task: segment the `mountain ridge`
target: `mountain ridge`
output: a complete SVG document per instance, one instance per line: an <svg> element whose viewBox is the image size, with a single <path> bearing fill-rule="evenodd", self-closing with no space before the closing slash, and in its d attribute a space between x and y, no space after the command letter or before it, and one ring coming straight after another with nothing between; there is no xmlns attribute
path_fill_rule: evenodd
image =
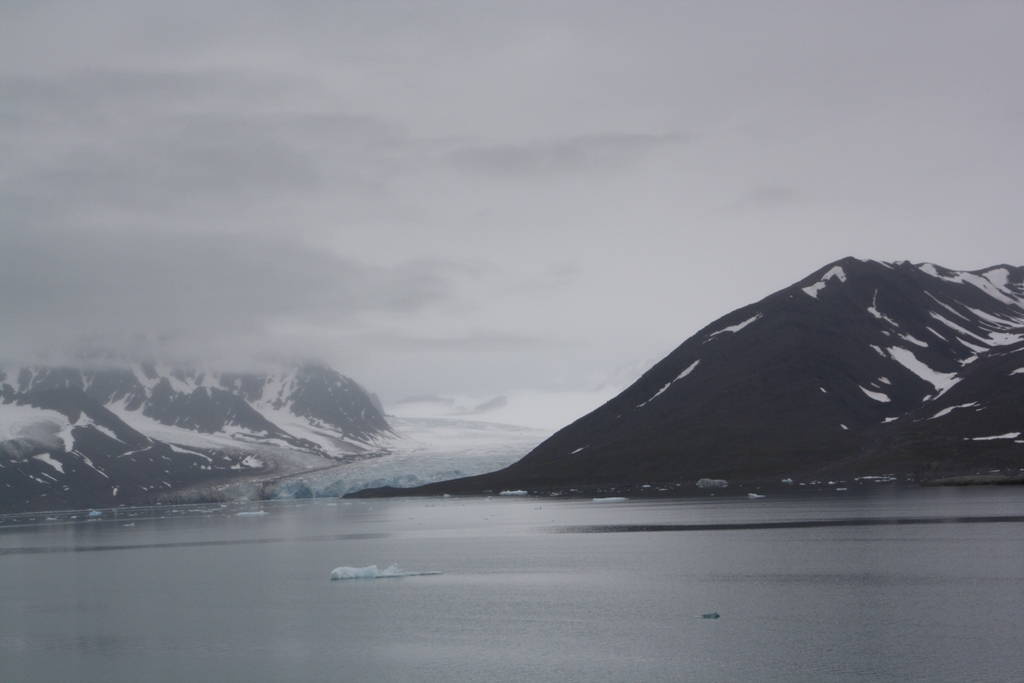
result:
<svg viewBox="0 0 1024 683"><path fill-rule="evenodd" d="M973 271L956 271L925 263L863 261L849 257L827 265L759 301L732 311L698 331L612 400L559 431L519 461L499 472L433 485L405 493L480 492L507 489L563 489L573 486L649 485L653 482L693 483L701 478L761 482L828 474L847 477L895 473L917 479L1024 468L1024 320L1024 267L1001 265Z"/></svg>
<svg viewBox="0 0 1024 683"><path fill-rule="evenodd" d="M221 484L247 476L258 479L323 467L347 458L385 451L389 442L396 437L373 396L354 381L321 364L305 364L274 373L223 373L164 368L150 362L125 366L83 368L38 366L23 367L10 375L0 370L0 510L76 508L150 503L189 487Z"/></svg>

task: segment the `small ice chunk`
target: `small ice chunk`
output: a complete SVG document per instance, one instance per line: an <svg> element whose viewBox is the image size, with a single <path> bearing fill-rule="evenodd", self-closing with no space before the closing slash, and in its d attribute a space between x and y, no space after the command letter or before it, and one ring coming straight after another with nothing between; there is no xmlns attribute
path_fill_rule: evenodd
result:
<svg viewBox="0 0 1024 683"><path fill-rule="evenodd" d="M728 487L728 483L726 480L720 479L702 478L696 482L696 487L705 488Z"/></svg>
<svg viewBox="0 0 1024 683"><path fill-rule="evenodd" d="M94 518L102 516L102 512L95 510L91 510L88 515L89 517Z"/></svg>
<svg viewBox="0 0 1024 683"><path fill-rule="evenodd" d="M602 497L600 498L593 498L593 502L620 502L628 500L627 498L623 497Z"/></svg>
<svg viewBox="0 0 1024 683"><path fill-rule="evenodd" d="M525 490L506 490L499 493L500 496L525 496L529 493Z"/></svg>
<svg viewBox="0 0 1024 683"><path fill-rule="evenodd" d="M248 511L236 513L236 516L261 516L269 514L268 512L261 510L259 511Z"/></svg>
<svg viewBox="0 0 1024 683"><path fill-rule="evenodd" d="M765 496L760 494L752 493L748 493L748 498L754 499L759 498L764 498Z"/></svg>
<svg viewBox="0 0 1024 683"><path fill-rule="evenodd" d="M400 569L397 564L393 564L385 569L381 570L375 565L371 565L366 567L358 567L344 566L335 568L330 575L331 580L358 579L395 578L413 576L436 575L442 573L437 571L417 572L410 572Z"/></svg>

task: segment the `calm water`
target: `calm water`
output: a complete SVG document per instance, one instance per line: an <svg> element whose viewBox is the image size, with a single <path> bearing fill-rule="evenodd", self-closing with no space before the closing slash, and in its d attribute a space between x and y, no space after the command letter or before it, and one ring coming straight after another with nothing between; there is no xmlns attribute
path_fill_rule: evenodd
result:
<svg viewBox="0 0 1024 683"><path fill-rule="evenodd" d="M1009 490L930 490L784 498L619 503L499 498L269 504L264 516L236 516L260 507L196 507L103 515L100 519L0 523L0 681L455 681L1018 681L1024 662L1024 489ZM333 567L394 564L408 571L440 571L440 575L330 581ZM938 520L946 523L850 524L850 520ZM699 618L718 611L720 620Z"/></svg>

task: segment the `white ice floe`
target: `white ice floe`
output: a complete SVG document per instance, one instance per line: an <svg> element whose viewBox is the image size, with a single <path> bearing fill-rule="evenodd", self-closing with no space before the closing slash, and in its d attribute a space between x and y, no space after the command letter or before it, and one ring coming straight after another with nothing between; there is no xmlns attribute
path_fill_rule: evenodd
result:
<svg viewBox="0 0 1024 683"><path fill-rule="evenodd" d="M601 497L599 498L593 498L593 502L621 502L629 500L624 497Z"/></svg>
<svg viewBox="0 0 1024 683"><path fill-rule="evenodd" d="M375 565L364 567L358 567L344 566L335 568L330 575L331 580L361 579L394 578L416 576L437 575L442 573L437 571L429 571L411 572L400 569L397 564L393 564L382 570Z"/></svg>
<svg viewBox="0 0 1024 683"><path fill-rule="evenodd" d="M759 498L764 498L765 496L760 494L752 493L748 493L748 498L754 499Z"/></svg>
<svg viewBox="0 0 1024 683"><path fill-rule="evenodd" d="M959 405L948 407L943 409L939 411L929 419L934 419L943 417L949 414L954 410L962 408L967 408L979 406L978 402L972 402Z"/></svg>
<svg viewBox="0 0 1024 683"><path fill-rule="evenodd" d="M525 496L529 493L525 490L504 490L499 493L500 496Z"/></svg>
<svg viewBox="0 0 1024 683"><path fill-rule="evenodd" d="M725 479L720 479L702 478L696 482L696 487L705 488L728 487L728 483Z"/></svg>
<svg viewBox="0 0 1024 683"><path fill-rule="evenodd" d="M970 440L976 441L984 441L1006 439L1015 439L1020 436L1020 432L1014 432L1001 435L990 436L982 437L975 437Z"/></svg>
<svg viewBox="0 0 1024 683"><path fill-rule="evenodd" d="M831 269L816 283L802 289L806 294L816 299L819 293L826 285L828 279L835 278L842 282L846 282L846 274L840 266L836 266Z"/></svg>
<svg viewBox="0 0 1024 683"><path fill-rule="evenodd" d="M1024 367L1015 370L1010 373L1010 377L1011 376L1019 374L1024 374Z"/></svg>
<svg viewBox="0 0 1024 683"><path fill-rule="evenodd" d="M920 378L932 384L940 396L960 380L955 373L943 373L934 370L916 358L912 351L899 347L889 347L888 352L891 357Z"/></svg>
<svg viewBox="0 0 1024 683"><path fill-rule="evenodd" d="M863 387L858 385L859 387L868 397L880 402L887 403L891 400L885 393L871 391Z"/></svg>
<svg viewBox="0 0 1024 683"><path fill-rule="evenodd" d="M236 513L236 516L262 516L270 514L265 511L261 510L259 511L248 511L240 512Z"/></svg>

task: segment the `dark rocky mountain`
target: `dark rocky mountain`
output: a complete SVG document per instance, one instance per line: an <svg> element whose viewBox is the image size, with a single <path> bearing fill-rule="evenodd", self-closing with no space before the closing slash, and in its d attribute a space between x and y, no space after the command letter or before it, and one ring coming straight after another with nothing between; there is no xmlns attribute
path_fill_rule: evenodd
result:
<svg viewBox="0 0 1024 683"><path fill-rule="evenodd" d="M614 399L553 435L516 464L491 474L422 487L417 493L488 491L676 483L690 485L703 478L752 483L846 477L896 475L918 480L993 472L1019 476L1024 466L1024 267L1000 266L972 272L957 272L929 264L881 263L847 258L825 267L797 283L719 319L690 338Z"/></svg>
<svg viewBox="0 0 1024 683"><path fill-rule="evenodd" d="M265 477L326 465L349 456L380 451L394 435L372 395L350 379L323 365L307 365L276 374L213 373L166 369L144 363L130 367L110 368L31 367L9 374L0 371L0 512L95 507L153 502L171 492L206 483L233 480L240 476Z"/></svg>

